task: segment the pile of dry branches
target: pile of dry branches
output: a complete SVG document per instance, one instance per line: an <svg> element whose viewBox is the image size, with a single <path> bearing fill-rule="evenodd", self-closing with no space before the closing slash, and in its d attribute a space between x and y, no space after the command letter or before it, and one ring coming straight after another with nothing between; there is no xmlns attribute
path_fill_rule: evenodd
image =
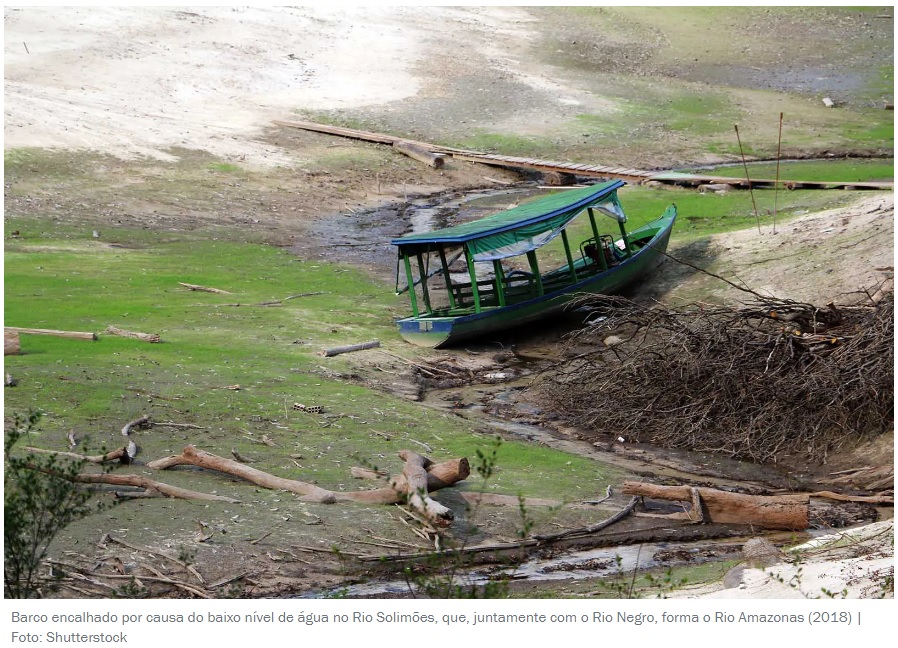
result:
<svg viewBox="0 0 898 648"><path fill-rule="evenodd" d="M536 385L542 400L564 418L584 428L613 437L671 447L723 453L760 462L774 461L781 455L805 455L816 461L825 461L827 454L845 444L890 430L893 425L893 293L879 294L877 302L869 298L851 306L817 308L810 304L753 295L754 299L736 308L701 305L675 311L660 306L644 307L620 298L600 297L589 302L606 310L607 318L574 334L568 343L580 352L552 372L543 375Z"/></svg>

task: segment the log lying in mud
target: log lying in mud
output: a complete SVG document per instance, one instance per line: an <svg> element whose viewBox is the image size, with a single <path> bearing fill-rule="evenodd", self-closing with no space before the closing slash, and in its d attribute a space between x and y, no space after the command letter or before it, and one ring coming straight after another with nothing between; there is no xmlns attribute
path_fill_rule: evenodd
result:
<svg viewBox="0 0 898 648"><path fill-rule="evenodd" d="M147 464L148 468L161 470L180 465L191 465L233 475L265 488L288 491L299 495L302 500L320 503L332 503L346 501L374 504L390 504L406 502L429 520L444 525L452 519L451 511L428 497L425 493L450 486L467 478L471 471L466 457L437 463L409 450L403 450L398 455L407 463L403 473L392 478L389 486L367 491L341 492L327 490L310 483L278 477L238 462L187 446L180 454L153 461Z"/></svg>
<svg viewBox="0 0 898 648"><path fill-rule="evenodd" d="M28 446L27 445L26 450L33 453L51 454L87 463L101 464L109 462L118 461L128 457L127 447L120 448L101 455L85 455L77 453L51 450Z"/></svg>
<svg viewBox="0 0 898 648"><path fill-rule="evenodd" d="M136 475L96 474L82 474L74 476L74 481L81 483L114 485L136 487L145 489L139 496L147 497L162 496L181 499L212 501L222 501L230 503L239 503L239 500L223 496L197 492L167 484Z"/></svg>
<svg viewBox="0 0 898 648"><path fill-rule="evenodd" d="M639 482L624 482L622 493L658 499L688 502L692 508L684 514L670 514L694 521L739 524L750 524L760 528L782 530L803 530L809 527L810 494L796 494L772 496L758 496L733 493L703 487L695 488L687 486L662 486ZM697 508L692 502L697 502Z"/></svg>
<svg viewBox="0 0 898 648"><path fill-rule="evenodd" d="M402 140L393 143L394 150L434 168L438 169L443 168L445 161L445 155L440 153L435 153L411 142Z"/></svg>
<svg viewBox="0 0 898 648"><path fill-rule="evenodd" d="M366 342L352 345L341 346L323 350L318 354L324 357L332 357L337 355L380 347L379 339Z"/></svg>

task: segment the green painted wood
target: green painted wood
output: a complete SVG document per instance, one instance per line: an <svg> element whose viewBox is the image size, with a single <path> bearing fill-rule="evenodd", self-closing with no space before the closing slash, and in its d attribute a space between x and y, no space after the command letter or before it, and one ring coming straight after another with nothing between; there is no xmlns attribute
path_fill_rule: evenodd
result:
<svg viewBox="0 0 898 648"><path fill-rule="evenodd" d="M566 229L562 231L561 235L569 270L570 270L571 278L575 283L577 280L577 271L573 259Z"/></svg>
<svg viewBox="0 0 898 648"><path fill-rule="evenodd" d="M601 243L594 212L590 207L587 211L596 246L597 246L600 267L603 271L608 269L607 262L603 251L601 248Z"/></svg>
<svg viewBox="0 0 898 648"><path fill-rule="evenodd" d="M456 304L454 294L452 288L450 273L444 249L440 248L439 253L440 263L441 261L442 272L445 282L447 290L450 308L455 308Z"/></svg>
<svg viewBox="0 0 898 648"><path fill-rule="evenodd" d="M618 223L625 249L625 254L626 258L630 258L632 255L632 251L630 245L629 239L624 224L618 221Z"/></svg>
<svg viewBox="0 0 898 648"><path fill-rule="evenodd" d="M504 271L500 260L494 260L493 262L496 290L499 306L504 307L506 303L504 283Z"/></svg>
<svg viewBox="0 0 898 648"><path fill-rule="evenodd" d="M417 318L420 314L418 307L416 294L409 256L407 254L403 254L403 258L410 298L413 315Z"/></svg>
<svg viewBox="0 0 898 648"><path fill-rule="evenodd" d="M537 294L540 296L544 295L544 288L541 277L535 251L532 250L527 253L527 257L531 270L536 282Z"/></svg>
<svg viewBox="0 0 898 648"><path fill-rule="evenodd" d="M473 257L467 244L464 248L467 265L471 281L472 294L476 313L480 313L482 309L481 305L479 289L477 283Z"/></svg>
<svg viewBox="0 0 898 648"><path fill-rule="evenodd" d="M419 272L421 279L422 294L426 312L430 313L432 310L429 297L429 292L427 284L428 279L423 259L423 255L419 253L417 256L417 260Z"/></svg>

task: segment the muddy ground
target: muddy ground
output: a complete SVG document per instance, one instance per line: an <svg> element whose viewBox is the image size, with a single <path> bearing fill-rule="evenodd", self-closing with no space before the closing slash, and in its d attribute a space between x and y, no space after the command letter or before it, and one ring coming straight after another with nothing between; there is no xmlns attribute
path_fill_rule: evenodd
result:
<svg viewBox="0 0 898 648"><path fill-rule="evenodd" d="M624 20L621 34L594 43L594 27L541 9L487 8L319 9L209 8L181 10L124 7L103 9L5 8L5 149L36 147L60 151L62 165L77 167L86 160L108 183L91 195L73 195L35 176L7 179L5 213L100 228L129 225L165 232L241 227L247 239L285 246L303 258L342 257L351 248L354 261L391 286L395 260L386 239L402 233L409 204L422 208L535 178L511 171L453 162L438 171L370 145L272 126L271 119L290 119L296 110L348 120L421 139L446 142L483 128L527 138L567 159L655 168L732 159L697 149L673 129L634 123L627 133L645 144L631 148L625 139L597 154L586 134L574 136L563 125L577 113L610 114L626 109L625 103L607 100L595 78L624 74L654 87L668 79L697 84L793 92L808 111L823 91L841 102L872 101L858 95L870 70L890 61L892 48L855 47L857 41L891 39L891 9L874 16L817 12L811 21L768 11L755 17L736 49L709 42L702 56L671 50L659 27ZM781 472L710 457L615 445L547 419L527 401L528 378L558 357L558 337L579 321L575 316L558 326L505 337L499 345L484 343L426 358L427 362L463 367L467 380L422 388L422 374L407 366L398 391L510 435L608 461L638 474L758 488L795 487ZM778 234L733 233L671 251L697 260L724 254L748 283L795 298L824 301L882 281L892 273L893 201L891 194L862 195L855 206L786 223ZM212 551L200 548L196 561L212 580L252 570L255 580L240 595L275 595L340 584L346 575L331 555L283 552L246 543ZM686 269L667 264L644 298L693 300L698 296L728 299L724 288ZM891 435L799 477L802 484L820 484L845 469L892 465ZM268 173L213 183L184 181L184 168L209 163L232 164ZM104 542L90 551L117 557L125 569L136 560L157 560L146 553ZM782 49L751 52L753 39L773 34ZM397 391L397 386L380 383L373 367L358 365L372 386ZM793 145L794 155L816 150L806 142ZM836 43L825 58L818 53L821 42ZM743 105L750 115L759 99L753 94ZM321 518L309 511L310 529Z"/></svg>

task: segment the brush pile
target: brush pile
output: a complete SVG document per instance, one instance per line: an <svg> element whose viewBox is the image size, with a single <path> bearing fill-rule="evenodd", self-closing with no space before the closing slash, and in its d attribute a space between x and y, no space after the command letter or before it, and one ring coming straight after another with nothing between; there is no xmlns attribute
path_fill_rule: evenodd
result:
<svg viewBox="0 0 898 648"><path fill-rule="evenodd" d="M724 453L765 464L785 455L802 456L819 463L844 444L873 437L893 428L893 344L894 312L893 293L878 293L855 305L817 307L810 304L753 295L753 300L736 307L699 305L676 311L661 306L645 307L617 297L590 298L588 303L607 316L569 337L570 358L552 372L543 374L536 384L539 399L561 417L598 435L697 451Z"/></svg>

